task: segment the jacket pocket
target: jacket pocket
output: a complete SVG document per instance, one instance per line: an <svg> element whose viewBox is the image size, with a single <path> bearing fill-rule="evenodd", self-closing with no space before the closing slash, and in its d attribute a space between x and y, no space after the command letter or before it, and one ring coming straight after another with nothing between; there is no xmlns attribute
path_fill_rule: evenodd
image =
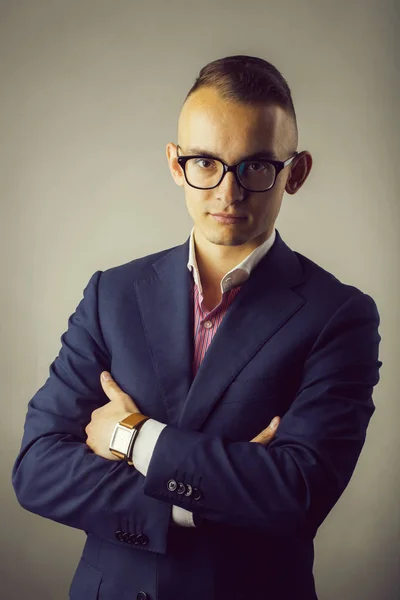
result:
<svg viewBox="0 0 400 600"><path fill-rule="evenodd" d="M102 574L89 564L85 559L81 558L73 578L69 591L69 596L70 600L98 600L98 594L102 578Z"/></svg>

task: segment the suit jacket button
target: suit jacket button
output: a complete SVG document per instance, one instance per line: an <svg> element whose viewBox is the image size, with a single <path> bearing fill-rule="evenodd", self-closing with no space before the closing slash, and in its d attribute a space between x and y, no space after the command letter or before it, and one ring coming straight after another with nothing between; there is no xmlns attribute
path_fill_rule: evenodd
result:
<svg viewBox="0 0 400 600"><path fill-rule="evenodd" d="M139 600L150 600L149 596L144 592L142 591L140 591L137 595L136 599Z"/></svg>
<svg viewBox="0 0 400 600"><path fill-rule="evenodd" d="M131 533L127 541L128 544L135 544L137 536L135 533Z"/></svg>
<svg viewBox="0 0 400 600"><path fill-rule="evenodd" d="M138 534L137 537L137 543L141 545L147 545L149 540L147 536L143 534Z"/></svg>
<svg viewBox="0 0 400 600"><path fill-rule="evenodd" d="M169 480L167 486L168 490L173 492L174 491L177 489L177 483L174 479L170 479L172 480Z"/></svg>
<svg viewBox="0 0 400 600"><path fill-rule="evenodd" d="M115 533L117 539L122 542L123 540L123 536L124 532L120 530L116 531L116 535Z"/></svg>
<svg viewBox="0 0 400 600"><path fill-rule="evenodd" d="M185 495L186 496L188 497L191 496L193 489L191 485L190 484L186 484L186 488Z"/></svg>
<svg viewBox="0 0 400 600"><path fill-rule="evenodd" d="M124 542L128 542L130 535L128 532L124 532L122 537Z"/></svg>
<svg viewBox="0 0 400 600"><path fill-rule="evenodd" d="M185 493L186 489L186 487L182 482L178 482L177 487L177 494L181 495Z"/></svg>
<svg viewBox="0 0 400 600"><path fill-rule="evenodd" d="M202 496L201 492L200 491L198 488L194 487L193 490L193 500L200 500Z"/></svg>

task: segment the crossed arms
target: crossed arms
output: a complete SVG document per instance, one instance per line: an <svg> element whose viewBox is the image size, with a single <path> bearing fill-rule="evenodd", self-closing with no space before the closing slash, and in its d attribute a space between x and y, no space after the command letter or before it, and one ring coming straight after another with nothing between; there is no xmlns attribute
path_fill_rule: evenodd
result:
<svg viewBox="0 0 400 600"><path fill-rule="evenodd" d="M29 402L22 445L13 469L13 483L19 502L28 510L61 523L89 532L116 543L115 532L128 524L133 532L136 526L147 532L149 540L146 550L165 553L172 505L177 505L212 521L240 527L255 528L278 535L289 536L305 532L313 536L348 484L363 446L369 420L373 413L372 390L378 379L379 316L373 299L359 292L342 304L321 331L304 365L302 383L289 409L283 417L275 439L268 445L226 441L221 437L197 431L185 431L169 425L162 430L155 447L146 477L125 463L107 460L93 453L86 443L85 429L94 410L108 402L100 382L100 372L110 369L110 355L103 338L97 317L97 285L101 272L97 271L90 280L80 303L68 322L68 330L61 336L62 346L58 356L51 365L48 379ZM201 500L196 501L168 490L166 483L171 480L195 483L202 492Z"/></svg>

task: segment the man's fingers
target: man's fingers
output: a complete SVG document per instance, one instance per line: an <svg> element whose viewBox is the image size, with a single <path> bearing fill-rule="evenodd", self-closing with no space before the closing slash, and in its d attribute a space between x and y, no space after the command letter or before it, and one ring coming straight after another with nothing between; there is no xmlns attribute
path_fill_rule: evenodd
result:
<svg viewBox="0 0 400 600"><path fill-rule="evenodd" d="M280 417L276 417L271 421L270 425L254 438L250 441L260 443L266 445L271 442L275 435L278 426L280 422Z"/></svg>

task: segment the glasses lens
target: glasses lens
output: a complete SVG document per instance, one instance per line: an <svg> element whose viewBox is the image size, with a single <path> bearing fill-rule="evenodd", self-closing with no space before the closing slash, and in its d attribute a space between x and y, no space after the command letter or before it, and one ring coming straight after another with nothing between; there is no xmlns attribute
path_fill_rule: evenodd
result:
<svg viewBox="0 0 400 600"><path fill-rule="evenodd" d="M205 158L197 158L189 159L186 163L186 176L189 183L194 186L202 188L207 188L216 186L219 182L223 173L223 166L221 162L215 159L203 157Z"/></svg>
<svg viewBox="0 0 400 600"><path fill-rule="evenodd" d="M241 162L238 167L238 177L243 186L253 191L260 191L268 189L273 185L275 177L275 169L273 165L261 160L250 160Z"/></svg>

